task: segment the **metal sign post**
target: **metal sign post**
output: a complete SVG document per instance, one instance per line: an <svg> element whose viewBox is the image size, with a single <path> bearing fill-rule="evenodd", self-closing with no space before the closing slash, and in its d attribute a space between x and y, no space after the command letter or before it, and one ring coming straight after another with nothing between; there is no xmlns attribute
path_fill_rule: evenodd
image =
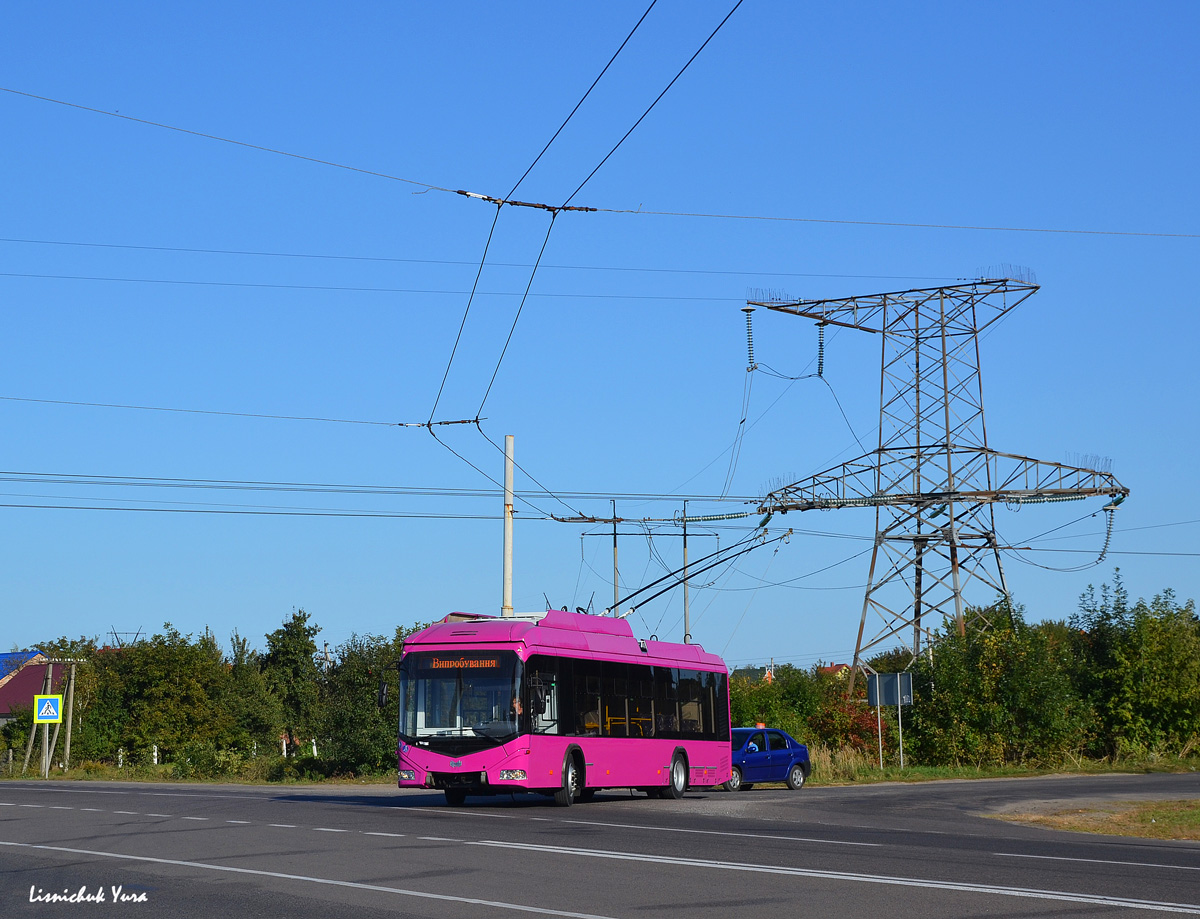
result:
<svg viewBox="0 0 1200 919"><path fill-rule="evenodd" d="M896 705L898 714L900 765L904 769L903 733L902 728L902 705L912 705L913 697L910 672L901 673L869 674L867 678L868 704L873 705L877 708L877 720L879 724L880 768L883 769L881 718L881 705Z"/></svg>
<svg viewBox="0 0 1200 919"><path fill-rule="evenodd" d="M51 749L49 731L49 724L59 725L62 721L62 695L39 694L34 696L34 731L39 723L42 727L42 755L41 774L43 778L48 778L51 758Z"/></svg>

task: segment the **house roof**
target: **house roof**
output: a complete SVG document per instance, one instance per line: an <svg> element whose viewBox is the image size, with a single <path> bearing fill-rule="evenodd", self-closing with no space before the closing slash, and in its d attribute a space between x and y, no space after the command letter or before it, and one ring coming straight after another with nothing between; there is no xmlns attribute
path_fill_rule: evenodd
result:
<svg viewBox="0 0 1200 919"><path fill-rule="evenodd" d="M35 649L15 652L0 653L0 687L29 663L45 662L45 655Z"/></svg>
<svg viewBox="0 0 1200 919"><path fill-rule="evenodd" d="M44 678L44 670L36 665L45 665L48 657L39 651L34 650L0 654L0 717L10 714L15 706L23 706L32 705L34 695L41 692ZM55 682L61 685L62 673L55 673Z"/></svg>

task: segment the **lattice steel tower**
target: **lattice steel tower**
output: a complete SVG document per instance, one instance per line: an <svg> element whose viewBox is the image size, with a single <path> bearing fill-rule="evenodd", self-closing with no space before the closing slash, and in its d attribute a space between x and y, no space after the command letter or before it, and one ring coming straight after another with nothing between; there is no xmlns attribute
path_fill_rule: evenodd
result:
<svg viewBox="0 0 1200 919"><path fill-rule="evenodd" d="M1108 535L1112 526L1112 510L1130 492L1109 473L996 452L987 443L979 349L979 334L1039 289L1036 284L1003 279L834 300L751 301L747 304L814 319L818 323L874 332L881 336L881 394L877 450L773 492L764 499L761 509L774 512L868 506L876 508L876 533L854 659L855 673L861 667L863 652L887 642L900 642L915 657L943 619L953 618L961 635L968 625L988 626L981 609L999 596L1009 597L992 512L996 503L1025 504L1107 496ZM968 609L963 594L976 587L981 601Z"/></svg>

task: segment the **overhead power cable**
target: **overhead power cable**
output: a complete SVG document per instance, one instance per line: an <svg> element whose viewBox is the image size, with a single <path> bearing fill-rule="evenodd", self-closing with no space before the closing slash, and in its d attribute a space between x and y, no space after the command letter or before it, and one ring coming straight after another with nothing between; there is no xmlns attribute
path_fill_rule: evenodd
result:
<svg viewBox="0 0 1200 919"><path fill-rule="evenodd" d="M426 189L454 193L455 189L332 161L190 129L95 108L76 103L35 94L1 86L0 91L28 98L154 127L243 147L277 155L417 186Z"/></svg>
<svg viewBox="0 0 1200 919"><path fill-rule="evenodd" d="M690 211L667 211L646 209L597 207L577 208L559 206L559 210L571 210L628 215L730 220L745 220L905 228L1082 235L1099 236L1198 239L1200 233L1088 229L974 224L933 223L909 221L892 221ZM552 209L551 205L522 202L511 202L485 195L397 176L377 171L153 121L134 117L6 87L0 87L2 92L151 126L340 169L417 186L429 190L436 190L497 203Z"/></svg>
<svg viewBox="0 0 1200 919"><path fill-rule="evenodd" d="M0 507L12 509L59 510L196 514L209 514L235 516L274 516L297 517L428 519L465 520L501 520L502 516L481 514L477 515L425 513L352 511L270 510L182 507L135 507L115 505L106 506L54 504L3 503ZM531 519L546 520L551 518L541 517Z"/></svg>
<svg viewBox="0 0 1200 919"><path fill-rule="evenodd" d="M157 284L208 287L317 291L343 293L349 292L427 295L458 295L469 294L472 300L477 296L534 297L582 299L655 300L703 302L743 302L737 297L707 297L639 294L555 293L544 292L522 295L521 291L477 291L376 287L286 284L122 277L0 272L0 277L24 278L28 279Z"/></svg>
<svg viewBox="0 0 1200 919"><path fill-rule="evenodd" d="M1200 557L1200 552L1173 552L1151 551L1117 550L1109 550L1105 554L1110 556L1115 555L1160 557ZM1032 552L1066 553L1096 555L1095 550L1077 549L1038 548L1023 547L1021 551ZM1090 565L1082 567L1093 567Z"/></svg>
<svg viewBox="0 0 1200 919"><path fill-rule="evenodd" d="M148 411L261 419L315 422L409 428L470 424L474 424L479 419L447 420L420 422L393 422L357 419L348 419L314 416L304 416L241 412L171 407L32 398L0 395L0 400L26 403Z"/></svg>
<svg viewBox="0 0 1200 919"><path fill-rule="evenodd" d="M107 476L78 473L40 473L17 471L0 471L0 481L16 483L114 487L135 487L319 493L430 497L493 498L503 494L503 488L490 489L474 488L443 488L412 486L377 486L357 484L279 482L255 480L201 479L134 476ZM662 501L677 503L681 496L638 493L617 494L605 492L566 491L565 496L583 500ZM716 495L685 495L691 501L720 501ZM528 490L522 493L540 497L550 497L550 491L538 492ZM739 497L728 499L749 503L761 500L755 497ZM827 534L841 537L847 534Z"/></svg>
<svg viewBox="0 0 1200 919"><path fill-rule="evenodd" d="M980 231L1079 235L1117 237L1138 237L1200 239L1200 233L1083 229L1074 228L942 223L803 217L796 216L675 211L658 211L641 208L633 209L621 209L597 207L590 209L596 212L642 216L656 216L729 220L805 223L878 227Z"/></svg>
<svg viewBox="0 0 1200 919"><path fill-rule="evenodd" d="M307 253L158 246L4 237L0 237L2 243L190 254L381 263L418 264L457 266L475 266L476 261L441 259ZM930 281L952 281L964 279L947 276L908 276L869 274L837 274L804 272L750 271L622 266L544 264L542 270L583 271L601 271L748 277L758 276L779 277ZM492 261L492 267L530 269L532 264Z"/></svg>

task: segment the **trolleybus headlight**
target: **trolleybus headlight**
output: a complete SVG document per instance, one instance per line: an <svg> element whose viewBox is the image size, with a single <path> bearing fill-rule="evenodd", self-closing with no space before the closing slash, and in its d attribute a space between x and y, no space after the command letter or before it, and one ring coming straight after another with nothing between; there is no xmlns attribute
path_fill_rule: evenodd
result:
<svg viewBox="0 0 1200 919"><path fill-rule="evenodd" d="M520 781L527 779L526 771L519 769L513 769L509 770L499 770L499 780Z"/></svg>
<svg viewBox="0 0 1200 919"><path fill-rule="evenodd" d="M399 779L402 781L411 781L415 780L415 770L403 769L399 771Z"/></svg>

